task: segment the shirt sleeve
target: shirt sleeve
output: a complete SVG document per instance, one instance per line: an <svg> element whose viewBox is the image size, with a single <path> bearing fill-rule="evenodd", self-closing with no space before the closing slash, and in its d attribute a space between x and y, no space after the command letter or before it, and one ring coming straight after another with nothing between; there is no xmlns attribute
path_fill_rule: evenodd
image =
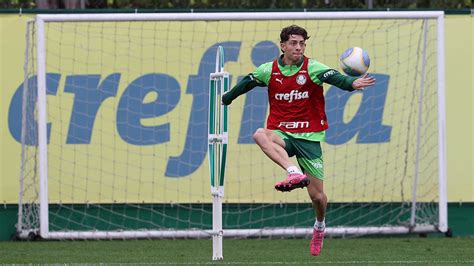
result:
<svg viewBox="0 0 474 266"><path fill-rule="evenodd" d="M252 77L262 82L267 86L268 86L270 80L272 69L273 62L268 62L261 65L252 73L250 73L254 76Z"/></svg>
<svg viewBox="0 0 474 266"><path fill-rule="evenodd" d="M272 64L274 62L269 62L261 65L253 72L246 76L241 80L230 90L222 96L222 104L228 105L232 103L232 101L241 95L246 93L254 88L258 86L261 87L267 87L271 76Z"/></svg>
<svg viewBox="0 0 474 266"><path fill-rule="evenodd" d="M325 83L336 86L337 87L343 90L349 91L353 91L355 90L352 85L353 83L357 78L358 77L350 77L342 74L336 70L332 69L330 69L324 72L323 72L318 75L318 79Z"/></svg>
<svg viewBox="0 0 474 266"><path fill-rule="evenodd" d="M322 85L324 81L322 81L319 77L320 74L325 72L331 69L331 68L315 60L311 59L309 59L308 65L308 69L310 77L313 82L318 85Z"/></svg>
<svg viewBox="0 0 474 266"><path fill-rule="evenodd" d="M322 85L324 83L330 84L335 86L343 90L349 91L353 91L352 83L358 78L346 76L342 74L338 71L327 66L315 60L310 59L308 66L309 75L313 82L318 85Z"/></svg>
<svg viewBox="0 0 474 266"><path fill-rule="evenodd" d="M224 105L228 105L232 103L232 101L238 97L239 96L246 93L254 88L258 86L265 87L266 85L262 82L259 80L255 79L252 73L250 73L237 83L232 89L225 93L222 97L222 102Z"/></svg>

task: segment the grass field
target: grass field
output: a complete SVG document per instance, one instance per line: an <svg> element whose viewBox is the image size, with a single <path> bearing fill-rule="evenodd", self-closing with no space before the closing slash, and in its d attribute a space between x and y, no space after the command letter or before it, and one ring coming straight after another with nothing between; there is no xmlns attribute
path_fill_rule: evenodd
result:
<svg viewBox="0 0 474 266"><path fill-rule="evenodd" d="M425 238L409 237L403 238L361 238L339 239L326 239L323 252L319 257L310 257L307 239L279 239L275 240L263 239L237 240L224 239L224 261L218 264L279 264L283 265L290 264L296 265L309 264L421 264L438 264L448 265L455 264L474 264L474 238L456 238L432 237ZM212 251L212 240L128 240L126 241L59 241L17 242L0 242L0 264L45 263L49 264L80 263L95 263L158 264L216 264L211 261Z"/></svg>

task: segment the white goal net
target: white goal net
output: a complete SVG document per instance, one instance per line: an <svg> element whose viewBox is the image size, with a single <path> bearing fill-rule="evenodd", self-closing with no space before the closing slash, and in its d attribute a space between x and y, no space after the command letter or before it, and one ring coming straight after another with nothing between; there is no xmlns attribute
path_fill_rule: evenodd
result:
<svg viewBox="0 0 474 266"><path fill-rule="evenodd" d="M306 55L339 70L338 58L349 46L363 47L371 57L370 73L378 80L376 86L352 93L324 85L329 127L324 145L325 188L329 201L326 219L329 234L372 234L447 231L444 132L444 91L443 12L307 13L265 13L38 15L28 30L24 88L22 92L22 160L18 228L19 236L38 234L45 238L108 238L209 237L212 226L212 211L207 153L209 75L215 68L217 46L222 46L225 52L225 70L230 73L231 87L261 64L275 59L279 54L279 34L283 27L294 24L305 27L311 37L307 42ZM310 233L315 217L306 189L283 194L274 190L274 183L285 178L285 172L273 164L252 141L252 134L257 128L264 127L268 109L266 88L258 87L234 101L229 110L229 138L222 221L225 236L303 236Z"/></svg>

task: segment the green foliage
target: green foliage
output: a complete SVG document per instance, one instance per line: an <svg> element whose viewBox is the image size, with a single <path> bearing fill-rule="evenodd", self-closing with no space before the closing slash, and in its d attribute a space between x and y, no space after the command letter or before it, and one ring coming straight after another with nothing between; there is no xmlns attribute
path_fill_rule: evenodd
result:
<svg viewBox="0 0 474 266"><path fill-rule="evenodd" d="M101 8L128 9L132 8L149 9L238 9L305 9L366 9L368 5L369 0L87 0L86 8ZM373 9L383 9L387 8L396 9L464 9L473 8L473 0L373 0ZM36 1L49 1L47 0L0 0L0 8L36 8Z"/></svg>
<svg viewBox="0 0 474 266"><path fill-rule="evenodd" d="M34 8L36 5L34 1L30 0L0 0L0 8L18 8L20 7L25 8Z"/></svg>

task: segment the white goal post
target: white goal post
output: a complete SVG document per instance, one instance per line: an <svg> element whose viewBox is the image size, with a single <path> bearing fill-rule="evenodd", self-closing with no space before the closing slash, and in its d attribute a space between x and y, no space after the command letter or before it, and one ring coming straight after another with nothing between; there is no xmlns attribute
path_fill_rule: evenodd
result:
<svg viewBox="0 0 474 266"><path fill-rule="evenodd" d="M279 52L279 32L283 26L298 24L306 28L310 36L305 55L337 69L339 56L347 47L360 46L369 52L372 64L369 72L377 78L377 85L362 92L353 94L325 86L329 129L324 147L326 176L325 187L329 197L327 234L332 235L396 234L447 232L445 79L444 38L444 11L409 12L319 12L112 14L37 15L34 23L29 24L23 92L21 185L17 231L20 237L38 235L46 239L204 238L213 236L211 198L209 194L209 171L202 162L207 152L207 108L209 76L214 66L216 48L222 44L226 53L226 69L230 74L231 86L262 63L272 60ZM284 177L284 172L272 164L251 142L251 130L263 125L267 107L265 89L257 88L235 100L230 107L226 191L222 208L223 237L258 237L307 236L311 234L314 215L306 191L279 194L273 190L273 183Z"/></svg>

